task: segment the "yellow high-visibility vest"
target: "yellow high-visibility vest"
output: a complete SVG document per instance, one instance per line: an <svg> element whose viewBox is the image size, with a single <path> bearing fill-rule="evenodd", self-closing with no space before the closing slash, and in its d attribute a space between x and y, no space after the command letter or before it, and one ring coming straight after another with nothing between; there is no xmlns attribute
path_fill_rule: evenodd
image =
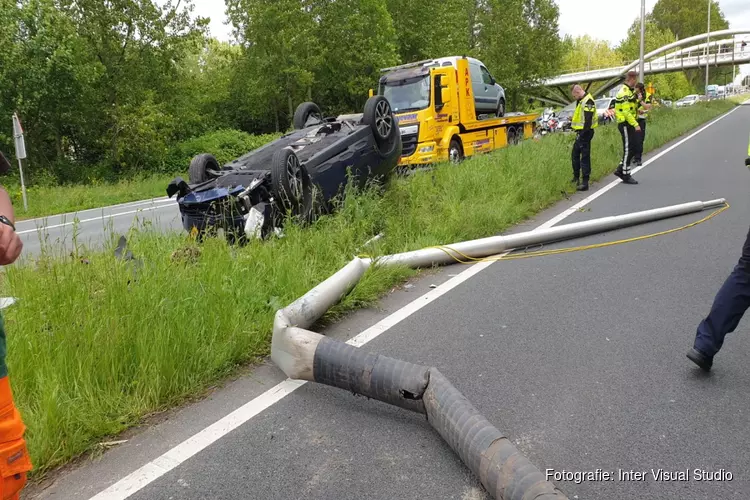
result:
<svg viewBox="0 0 750 500"><path fill-rule="evenodd" d="M616 118L617 124L626 122L634 127L639 126L636 117L636 97L633 89L624 84L617 94L615 99L616 103L615 106Z"/></svg>
<svg viewBox="0 0 750 500"><path fill-rule="evenodd" d="M577 103L572 119L571 126L573 130L581 130L584 128L585 120L585 112L593 112L594 114L592 118L591 129L598 127L598 118L596 112L595 100L589 92Z"/></svg>

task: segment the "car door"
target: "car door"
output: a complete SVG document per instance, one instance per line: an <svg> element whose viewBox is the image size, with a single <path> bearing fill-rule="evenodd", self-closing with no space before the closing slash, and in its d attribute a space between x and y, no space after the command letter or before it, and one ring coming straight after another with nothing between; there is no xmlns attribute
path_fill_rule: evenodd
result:
<svg viewBox="0 0 750 500"><path fill-rule="evenodd" d="M484 86L482 78L482 74L479 66L475 61L470 61L469 65L472 83L472 90L474 94L475 104L475 109L478 115L483 109L482 102L484 91Z"/></svg>
<svg viewBox="0 0 750 500"><path fill-rule="evenodd" d="M482 109L492 112L496 111L498 105L499 91L498 86L495 85L494 79L489 72L484 66L480 66L481 76L482 74L483 92L483 99L481 102Z"/></svg>

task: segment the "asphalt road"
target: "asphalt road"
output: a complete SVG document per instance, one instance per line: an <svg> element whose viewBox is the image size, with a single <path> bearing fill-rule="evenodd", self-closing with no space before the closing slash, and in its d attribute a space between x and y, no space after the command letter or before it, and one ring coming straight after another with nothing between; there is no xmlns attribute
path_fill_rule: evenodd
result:
<svg viewBox="0 0 750 500"><path fill-rule="evenodd" d="M490 421L507 434L541 470L581 472L603 469L614 474L612 481L556 482L571 499L735 499L750 497L750 435L746 431L750 405L750 368L746 362L750 347L746 321L729 337L709 376L698 371L685 357L696 327L737 258L748 229L750 174L743 164L750 125L750 106L744 106L637 173L638 186L618 185L563 223L699 200L726 198L732 207L706 223L665 236L581 252L495 263L409 316L363 347L397 358L438 367ZM385 499L485 499L477 480L420 416L328 387L308 383L149 484L137 485L130 498L141 500L194 499ZM64 476L38 494L38 498L88 498L281 381L284 377L274 366L264 366L196 405L170 414L165 422L132 436L126 444ZM381 309L360 312L323 332L334 337L347 339L465 268L453 265L385 299ZM549 246L556 248L622 239L670 229L705 217L700 213ZM695 481L693 469L731 472L732 481ZM689 471L688 481L655 481L651 471ZM581 195L538 216L532 228L586 195ZM620 480L619 470L646 472L642 480Z"/></svg>
<svg viewBox="0 0 750 500"><path fill-rule="evenodd" d="M24 243L23 256L36 257L45 249L72 249L74 240L79 244L98 249L108 236L126 234L135 222L149 221L163 230L182 230L178 208L175 200L164 197L93 209L78 212L27 220L17 222L16 228Z"/></svg>

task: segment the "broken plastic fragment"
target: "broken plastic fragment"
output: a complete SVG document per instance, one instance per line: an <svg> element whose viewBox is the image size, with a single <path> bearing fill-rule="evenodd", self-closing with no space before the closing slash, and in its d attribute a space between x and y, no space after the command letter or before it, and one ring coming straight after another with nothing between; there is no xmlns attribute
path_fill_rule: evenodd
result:
<svg viewBox="0 0 750 500"><path fill-rule="evenodd" d="M253 206L249 211L249 213L246 219L245 224L244 230L247 237L251 239L256 239L261 238L261 231L263 226L264 220L264 215Z"/></svg>

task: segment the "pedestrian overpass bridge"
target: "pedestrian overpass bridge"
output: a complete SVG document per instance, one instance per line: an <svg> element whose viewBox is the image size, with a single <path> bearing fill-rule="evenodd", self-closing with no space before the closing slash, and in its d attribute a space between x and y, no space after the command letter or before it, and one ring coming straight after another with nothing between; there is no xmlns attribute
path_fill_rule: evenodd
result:
<svg viewBox="0 0 750 500"><path fill-rule="evenodd" d="M707 44L707 34L698 35L674 42L644 55L644 75L682 71L690 69L705 68L708 62L709 67L732 66L750 63L750 37L742 36L750 34L750 29L741 30L724 30L711 32ZM639 70L639 59L627 65L564 74L544 80L533 86L534 90L530 95L544 102L564 106L573 101L570 95L570 86L577 83L582 85L596 97L606 93L623 82L627 72L631 70ZM595 82L600 84L592 88Z"/></svg>

